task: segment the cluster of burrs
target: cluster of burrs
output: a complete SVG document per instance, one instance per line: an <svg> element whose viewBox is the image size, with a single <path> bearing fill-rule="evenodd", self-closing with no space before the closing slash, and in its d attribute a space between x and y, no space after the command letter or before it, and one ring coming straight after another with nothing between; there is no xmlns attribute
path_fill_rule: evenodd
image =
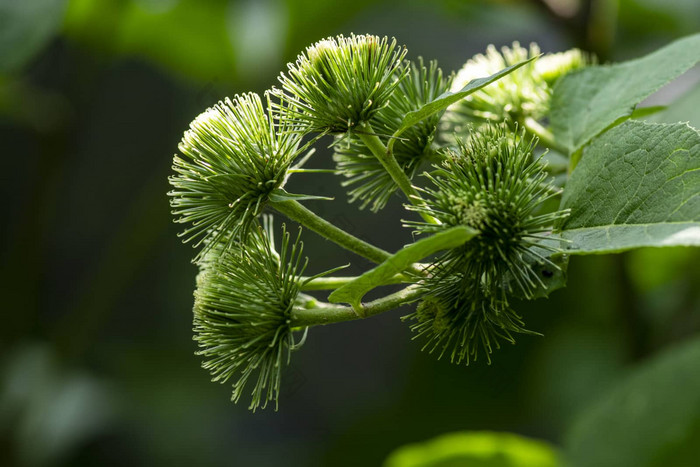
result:
<svg viewBox="0 0 700 467"><path fill-rule="evenodd" d="M306 265L299 234L293 240L283 226L279 251L275 250L274 233L266 208L277 211L346 248L380 264L391 256L319 218L298 202L314 196L290 194L283 189L290 175L302 172L310 148L322 135L333 135L337 173L345 177L350 199L376 212L385 206L390 196L399 189L409 196L409 209L421 215L424 221L406 222L420 233L429 234L464 225L479 233L474 239L441 255L427 269L411 265L411 273L397 276L420 293L403 302L387 300L398 305L422 298L411 328L428 339L427 347L450 353L453 362L475 359L478 345L490 352L500 337L512 341L512 333L524 331L521 319L509 305L514 292L529 299L542 284L531 265L547 261L559 249L547 238L555 222L567 213L545 209L545 201L558 194L535 152L536 141L514 130L522 114L540 119L553 81L586 61L579 52L546 56L532 62L455 104L461 111L450 110L451 120L465 127L479 119L484 125L455 136L448 145L440 145L436 136L444 109L405 127L405 117L440 99L460 81L484 77L538 53L536 48L524 53L517 46L501 55L493 50L469 62L456 78L444 75L435 62L405 61L406 50L393 40L365 34L327 38L309 46L279 77L280 85L260 96L250 93L228 98L196 117L183 137L174 160L170 203L176 222L187 225L181 235L198 250L194 259L200 269L194 303L194 332L205 367L217 382L233 381L233 401L238 401L251 384L252 410L279 399L281 375L292 351L300 346L308 325L341 320L351 309L322 304L303 293L324 276L302 277ZM429 186L421 189L413 185L414 178L429 167ZM294 314L301 309L306 310L303 320ZM334 318L323 316L332 309Z"/></svg>

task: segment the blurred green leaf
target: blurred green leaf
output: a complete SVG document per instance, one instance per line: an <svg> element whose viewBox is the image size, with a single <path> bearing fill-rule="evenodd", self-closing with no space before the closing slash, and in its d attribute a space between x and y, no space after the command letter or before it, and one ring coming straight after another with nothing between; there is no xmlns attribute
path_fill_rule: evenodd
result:
<svg viewBox="0 0 700 467"><path fill-rule="evenodd" d="M639 38L648 39L652 34L658 37L659 33L664 33L671 35L687 34L692 33L700 29L700 3L696 0L620 0L619 17L620 25L626 34L621 34L626 40Z"/></svg>
<svg viewBox="0 0 700 467"><path fill-rule="evenodd" d="M360 12L369 7L377 7L383 1L373 0L355 0L351 2L343 2L340 9L338 2L332 1L306 0L284 0L288 16L286 54L294 58L303 48L317 41L325 36L336 34L345 28L350 18L361 17ZM360 34L364 31L354 31Z"/></svg>
<svg viewBox="0 0 700 467"><path fill-rule="evenodd" d="M412 264L438 251L456 247L463 244L479 233L470 227L457 226L420 240L400 250L378 266L366 272L356 279L341 287L330 294L329 299L331 303L345 302L350 304L356 309L360 309L362 297L369 291L378 286L387 282L396 274L403 272Z"/></svg>
<svg viewBox="0 0 700 467"><path fill-rule="evenodd" d="M5 78L0 75L0 116L7 116L14 121L27 126L40 133L45 133L63 128L73 116L71 104L64 96L51 90L36 86L27 81L16 78Z"/></svg>
<svg viewBox="0 0 700 467"><path fill-rule="evenodd" d="M677 99L663 111L653 115L648 120L653 122L664 123L687 122L696 129L700 129L700 82L692 89L682 96Z"/></svg>
<svg viewBox="0 0 700 467"><path fill-rule="evenodd" d="M562 208L572 209L563 226L562 237L570 241L567 254L593 254L617 252L647 246L700 246L700 133L685 124L667 125L628 121L596 139L586 151L584 157L572 174L562 196Z"/></svg>
<svg viewBox="0 0 700 467"><path fill-rule="evenodd" d="M268 86L260 81L261 76L270 79L283 68L285 59L296 56L305 46L327 34L334 34L353 15L373 2L366 0L353 2L340 8L335 3L308 0L70 0L64 28L68 37L102 53L140 56L187 76L200 80L232 85L238 80L244 80L250 86Z"/></svg>
<svg viewBox="0 0 700 467"><path fill-rule="evenodd" d="M65 0L0 0L0 73L11 73L19 71L23 66L45 47L54 36L61 25L65 6Z"/></svg>
<svg viewBox="0 0 700 467"><path fill-rule="evenodd" d="M114 423L115 396L104 382L73 368L67 368L59 364L58 357L47 344L29 343L14 349L8 354L0 374L0 433L8 429L12 433L18 459L25 465L54 465L85 442L102 434Z"/></svg>
<svg viewBox="0 0 700 467"><path fill-rule="evenodd" d="M650 347L657 347L700 330L700 291L697 286L700 282L700 248L673 247L671 248L642 248L628 253L625 257L625 270L635 293L639 311L638 316L638 324L642 326Z"/></svg>
<svg viewBox="0 0 700 467"><path fill-rule="evenodd" d="M627 271L636 288L641 292L647 292L671 282L675 282L683 279L690 274L694 266L700 265L700 249L689 250L683 247L673 247L664 249L644 248L631 252L627 258Z"/></svg>
<svg viewBox="0 0 700 467"><path fill-rule="evenodd" d="M594 66L571 73L557 82L553 92L550 118L552 130L558 142L568 149L570 154L576 152L597 135L620 119L630 116L635 106L660 88L679 76L700 61L700 33L679 40L642 58L609 66Z"/></svg>
<svg viewBox="0 0 700 467"><path fill-rule="evenodd" d="M697 465L700 434L700 372L697 367L700 360L700 339L696 338L669 350L640 366L607 394L583 412L568 434L565 445L567 458L572 467L645 467L649 466L686 467Z"/></svg>
<svg viewBox="0 0 700 467"><path fill-rule="evenodd" d="M526 373L530 379L530 385L522 385L524 389L530 391L534 400L531 406L539 408L538 423L549 426L554 433L568 426L584 405L598 399L619 377L619 373L627 357L627 352L624 332L596 317L594 312L581 305L582 299L569 291L565 302L570 309L576 306L578 310L571 312L556 326L545 331L545 337L535 351L528 355ZM595 285L590 283L583 287L587 291L596 290L597 294L606 295L600 288L594 289ZM610 316L609 321L615 321L618 317ZM578 264L578 270L584 265ZM589 383L595 380L595 386ZM575 300L578 304L572 305Z"/></svg>
<svg viewBox="0 0 700 467"><path fill-rule="evenodd" d="M227 27L230 39L234 49L236 59L235 64L238 75L246 78L253 77L258 77L262 74L273 75L279 72L282 66L282 60L287 32L287 20L288 14L284 0L245 0L230 3L228 9Z"/></svg>
<svg viewBox="0 0 700 467"><path fill-rule="evenodd" d="M460 432L444 435L423 443L404 446L393 452L385 462L384 467L554 467L560 465L557 453L553 447L546 443L507 433L481 432Z"/></svg>
<svg viewBox="0 0 700 467"><path fill-rule="evenodd" d="M68 37L101 52L142 56L188 76L204 80L218 80L227 81L235 76L235 55L227 24L229 13L228 2L219 0L212 1L182 0L72 0L66 13L65 32Z"/></svg>

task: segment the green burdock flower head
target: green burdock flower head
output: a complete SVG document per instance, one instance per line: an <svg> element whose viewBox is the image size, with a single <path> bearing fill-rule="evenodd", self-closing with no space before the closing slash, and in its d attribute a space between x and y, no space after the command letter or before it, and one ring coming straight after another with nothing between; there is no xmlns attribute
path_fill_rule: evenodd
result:
<svg viewBox="0 0 700 467"><path fill-rule="evenodd" d="M459 142L458 152L451 152L438 170L427 176L433 185L423 190L427 204L408 208L430 215L441 223L406 222L420 232L434 232L454 226L464 225L478 230L479 234L461 247L449 251L436 260L431 271L432 276L425 283L426 294L433 297L449 309L450 322L456 323L431 336L430 343L441 345L448 341L459 347L454 350L452 360L462 361L468 355L475 355L475 348L465 351L460 348L468 343L462 338L451 338L446 341L448 335L478 337L489 354L494 337L504 337L512 342L511 332L524 332L518 316L509 308L508 296L514 293L531 299L538 287L545 287L532 264L545 263L558 270L557 266L546 255L559 252L558 242L554 242L549 234L556 222L568 215L567 211L543 211L545 201L560 193L552 184L539 161L533 157L534 140L525 141L523 133L511 133L507 124L485 126L474 133L468 142ZM425 334L431 327L432 319L426 319L424 314L415 316L420 324L415 330ZM492 331L484 330L470 334L467 330L486 322Z"/></svg>
<svg viewBox="0 0 700 467"><path fill-rule="evenodd" d="M396 191L397 185L381 163L358 137L350 136L346 141L336 143L334 158L337 163L338 172L348 178L342 186L355 186L349 193L351 202L361 200L361 209L371 204L371 210L376 212L384 207L392 193ZM419 58L418 63L412 62L408 65L410 71L406 78L400 81L397 90L390 97L389 104L377 112L370 124L386 145L390 136L399 128L405 115L420 108L446 91L449 86L449 79L445 79L436 61L431 61L427 68ZM435 156L435 151L432 146L440 114L434 114L406 130L393 146L393 154L397 161L409 178L413 178L423 163Z"/></svg>
<svg viewBox="0 0 700 467"><path fill-rule="evenodd" d="M299 153L300 134L287 122L274 124L269 104L265 110L259 95L250 93L226 99L198 116L191 124L179 145L180 155L175 155L173 168L176 174L168 179L173 188L169 195L175 222L190 224L181 234L186 242L193 241L195 248L204 242L206 246L195 259L200 259L204 253L222 238L226 238L229 245L245 236L252 223L261 212L270 194L284 184L290 166Z"/></svg>
<svg viewBox="0 0 700 467"><path fill-rule="evenodd" d="M298 299L301 284L299 278L307 264L301 258L303 246L298 237L292 243L288 232L283 231L282 244L278 254L274 248L270 226L264 229L258 225L250 234L244 244L235 244L234 248L223 249L220 243L203 258L195 292L194 323L195 340L201 349L198 354L205 357L202 367L209 370L214 381L223 383L234 377L232 399L235 403L240 399L250 379L253 385L250 409L265 408L269 401L278 401L283 367L289 362L290 353L302 344L295 341L290 323L292 309Z"/></svg>
<svg viewBox="0 0 700 467"><path fill-rule="evenodd" d="M500 289L507 273L513 276L515 284L527 298L538 285L538 278L528 265L527 256L538 255L541 248L552 248L549 234L556 222L567 216L569 211L542 212L543 204L561 191L553 186L542 164L532 156L536 139L525 140L524 133L511 133L506 124L484 126L466 142L461 141L457 152L448 152L447 157L437 171L427 175L432 185L424 190L427 204L422 206L409 206L409 209L426 213L442 223L408 222L420 232L433 232L459 225L470 226L481 233L462 247L449 253L449 259L469 268L477 267L490 286Z"/></svg>
<svg viewBox="0 0 700 467"><path fill-rule="evenodd" d="M396 41L371 35L353 35L349 37L340 36L327 38L312 45L292 63L288 64L288 73L279 77L282 88L273 91L279 98L278 106L283 119L288 119L313 132L328 133L346 133L361 122L370 120L374 114L387 104L394 89L405 74L402 62L406 49L397 47Z"/></svg>
<svg viewBox="0 0 700 467"><path fill-rule="evenodd" d="M525 329L524 324L520 317L507 303L488 295L474 278L468 274L455 272L450 267L446 270L439 270L440 266L433 267L433 276L422 286L428 295L419 303L415 312L402 319L412 322L410 326L415 338L421 338L426 340L422 350L438 354L438 360L447 354L451 362L457 364L464 363L468 364L477 360L480 351L483 350L489 364L494 349L500 348L500 340L515 343L513 333L536 334Z"/></svg>
<svg viewBox="0 0 700 467"><path fill-rule="evenodd" d="M508 120L516 123L527 117L539 119L545 116L548 111L551 94L551 87L558 78L573 70L587 65L590 61L585 54L575 48L567 52L546 55L522 67L451 106L449 110L447 120L455 123L473 121L485 121L500 122ZM457 74L450 90L457 91L466 85L471 80L493 74L504 68L539 55L541 50L533 42L527 50L517 42L513 42L512 47L502 47L500 52L491 44L487 49L486 54L479 54L470 59ZM458 127L457 131L463 130Z"/></svg>

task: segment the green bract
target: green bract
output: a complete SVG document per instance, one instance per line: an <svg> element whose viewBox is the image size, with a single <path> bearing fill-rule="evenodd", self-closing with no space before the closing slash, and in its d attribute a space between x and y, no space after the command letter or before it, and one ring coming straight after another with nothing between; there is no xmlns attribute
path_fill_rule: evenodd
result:
<svg viewBox="0 0 700 467"><path fill-rule="evenodd" d="M472 135L468 143L459 142L459 152L449 152L447 158L435 172L427 175L432 185L423 190L427 196L425 205L409 208L429 215L441 223L407 222L421 232L434 232L461 225L478 230L479 234L462 246L448 251L433 263L430 277L424 281L424 288L430 300L411 317L419 322L411 327L420 334L428 334L428 346L433 350L441 348L441 355L452 346L451 360L458 362L476 357L476 347L472 341L480 341L488 354L492 349L492 341L499 337L512 341L511 332L524 332L519 317L510 309L508 295L514 292L531 299L536 289L544 286L532 265L540 261L558 269L541 251L559 252L550 242L545 243L554 224L567 215L569 211L541 212L543 203L560 192L548 180L543 167L532 155L535 140L526 140L522 134L510 132L506 124L495 126L487 126Z"/></svg>
<svg viewBox="0 0 700 467"><path fill-rule="evenodd" d="M282 88L272 91L281 98L278 106L283 117L303 126L312 132L331 133L343 133L349 131L361 122L370 120L376 112L387 104L392 93L406 72L402 62L406 49L397 47L396 41L371 35L353 35L346 37L341 35L322 40L308 47L305 53L298 56L294 64L288 64L288 73L279 77Z"/></svg>
<svg viewBox="0 0 700 467"><path fill-rule="evenodd" d="M291 351L299 346L295 343L290 323L292 309L298 297L301 284L299 278L306 266L306 261L302 261L302 246L297 235L296 241L291 242L289 233L284 231L279 255L274 249L272 232L257 225L251 232L246 242L229 249L213 248L204 258L195 293L194 316L195 339L201 349L198 353L206 358L202 366L212 374L213 380L223 383L234 377L232 400L239 401L249 380L253 381L251 409L264 408L270 400L278 401L283 366L289 361Z"/></svg>
<svg viewBox="0 0 700 467"><path fill-rule="evenodd" d="M391 195L397 188L397 184L359 137L351 135L346 141L336 144L335 158L339 173L348 178L342 185L347 186L355 186L349 193L351 202L357 200L362 201L361 208L371 204L371 210L377 211L383 208ZM376 113L370 123L375 132L379 134L383 143L388 144L389 136L399 129L405 115L420 108L446 91L449 85L449 80L445 79L436 61L431 61L427 69L423 63L423 59L419 59L418 63L410 62L410 73L400 82L396 91L390 97L389 104ZM441 114L434 114L408 129L393 146L393 154L399 164L409 178L413 177L423 163L435 155L435 149L431 146Z"/></svg>
<svg viewBox="0 0 700 467"><path fill-rule="evenodd" d="M250 226L262 210L271 192L284 184L290 165L298 154L298 148L301 137L288 122L281 122L279 129L275 126L269 108L265 110L258 94L250 93L226 99L198 116L190 125L179 146L181 156L175 155L173 169L177 174L168 179L174 190L170 191L172 212L176 217L176 222L190 224L181 234L188 241L195 241L194 246L199 246L205 239L207 246L198 257L225 236L229 245L246 234Z"/></svg>

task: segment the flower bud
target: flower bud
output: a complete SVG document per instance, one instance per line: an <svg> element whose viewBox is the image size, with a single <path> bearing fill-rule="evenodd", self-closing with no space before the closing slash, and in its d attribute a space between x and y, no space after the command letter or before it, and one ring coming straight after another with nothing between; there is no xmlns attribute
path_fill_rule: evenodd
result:
<svg viewBox="0 0 700 467"><path fill-rule="evenodd" d="M349 193L351 201L361 200L361 209L371 204L371 210L376 212L385 206L389 198L398 188L391 176L380 162L357 136L351 135L336 143L334 158L337 163L338 172L347 179L342 185L354 187ZM444 79L442 71L434 60L426 67L420 59L407 65L411 70L391 96L388 105L378 111L370 122L371 126L386 146L391 135L400 127L404 117L407 113L417 110L446 91L449 85L449 79ZM424 163L436 155L433 143L440 115L434 114L404 131L399 139L394 142L393 155L399 165L411 180Z"/></svg>
<svg viewBox="0 0 700 467"><path fill-rule="evenodd" d="M207 246L196 258L201 259L206 250L225 237L229 245L243 237L262 210L271 192L284 184L288 169L297 155L301 136L290 127L276 128L268 109L264 109L260 98L257 94L251 93L228 98L198 116L190 125L179 146L181 155L175 155L173 169L177 173L168 180L174 189L169 193L173 215L177 216L175 222L191 225L180 234L197 246L204 242Z"/></svg>
<svg viewBox="0 0 700 467"><path fill-rule="evenodd" d="M245 244L238 244L233 248L223 250L221 246L211 249L202 262L195 293L194 316L195 340L201 349L197 354L206 357L202 367L209 370L214 381L223 383L234 377L232 400L237 403L250 379L253 385L250 409L265 408L269 401L278 401L283 366L289 362L290 354L297 347L290 324L292 309L296 302L300 291L299 277L307 264L301 260L302 246L298 236L295 242L290 242L290 235L285 230L279 254L274 250L271 233L258 226L250 234Z"/></svg>
<svg viewBox="0 0 700 467"><path fill-rule="evenodd" d="M281 89L272 90L279 100L275 105L282 119L287 119L305 127L308 131L324 133L346 133L363 121L368 121L383 107L387 104L394 89L406 73L401 60L407 51L397 48L396 41L371 35L353 35L346 37L341 35L322 40L308 47L305 53L299 55L295 63L288 64L288 73L280 76Z"/></svg>

